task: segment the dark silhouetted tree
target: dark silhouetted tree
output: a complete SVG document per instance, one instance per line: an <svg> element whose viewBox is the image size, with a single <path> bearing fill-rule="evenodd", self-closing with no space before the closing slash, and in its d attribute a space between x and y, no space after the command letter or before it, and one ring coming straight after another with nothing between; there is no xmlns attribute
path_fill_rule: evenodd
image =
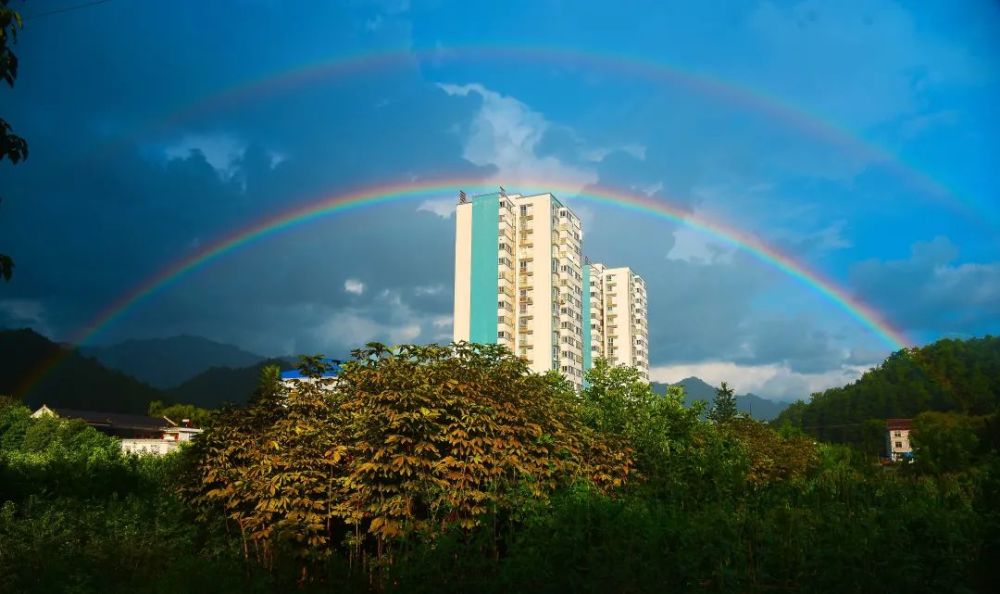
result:
<svg viewBox="0 0 1000 594"><path fill-rule="evenodd" d="M22 20L20 14L9 7L9 0L0 0L0 78L12 87L17 76L18 60L11 47L16 41L18 29L22 27ZM27 141L17 135L13 134L12 129L6 120L0 117L0 161L6 158L15 164L28 157ZM12 258L5 254L0 254L0 275L8 282L13 272L14 264Z"/></svg>

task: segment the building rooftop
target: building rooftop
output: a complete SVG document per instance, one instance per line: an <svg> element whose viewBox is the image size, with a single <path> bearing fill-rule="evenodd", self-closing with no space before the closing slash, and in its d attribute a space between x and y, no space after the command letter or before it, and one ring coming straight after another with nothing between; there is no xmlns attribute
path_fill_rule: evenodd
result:
<svg viewBox="0 0 1000 594"><path fill-rule="evenodd" d="M39 411L48 410L59 418L74 419L80 419L92 426L112 429L149 430L157 430L177 425L165 417L153 417L142 415L115 413L70 409L59 407L49 407L44 405Z"/></svg>

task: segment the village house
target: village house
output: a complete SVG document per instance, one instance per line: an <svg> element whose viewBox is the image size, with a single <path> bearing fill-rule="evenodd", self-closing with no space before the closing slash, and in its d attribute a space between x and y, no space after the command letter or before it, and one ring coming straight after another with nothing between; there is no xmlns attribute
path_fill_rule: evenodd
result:
<svg viewBox="0 0 1000 594"><path fill-rule="evenodd" d="M58 407L49 407L44 404L31 415L36 418L47 416L68 419L79 419L102 433L116 438L120 441L122 450L129 453L164 455L179 448L181 443L189 441L202 432L202 429L191 427L189 419L182 419L179 424L166 417L154 417L139 415L77 410Z"/></svg>
<svg viewBox="0 0 1000 594"><path fill-rule="evenodd" d="M886 425L887 429L886 436L886 454L889 459L894 462L902 460L907 460L912 458L912 449L910 441L910 434L912 423L912 419L886 419Z"/></svg>

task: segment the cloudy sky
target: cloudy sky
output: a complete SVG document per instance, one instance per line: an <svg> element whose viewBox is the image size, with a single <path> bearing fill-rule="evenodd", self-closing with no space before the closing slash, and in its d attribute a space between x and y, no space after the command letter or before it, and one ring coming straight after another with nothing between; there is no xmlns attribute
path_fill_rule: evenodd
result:
<svg viewBox="0 0 1000 594"><path fill-rule="evenodd" d="M30 158L19 166L0 162L0 249L18 262L13 280L0 287L0 327L30 326L60 341L84 336L90 344L191 332L266 354L343 353L366 340L431 342L451 337L455 188L318 219L228 251L157 289L90 335L80 331L101 312L162 270L257 222L359 188L457 178L530 190L549 180L585 221L585 253L613 265L628 264L648 280L652 376L672 382L691 374L773 397L792 398L851 379L893 348L806 282L691 227L610 206L573 200L573 192L597 186L646 195L698 219L724 224L785 254L875 311L915 343L1000 332L1000 97L1000 5L989 1L609 2L540 0L495 2L299 1L224 2L112 0L67 12L45 14L83 2L38 0L21 5L27 19L17 46L22 68L14 89L0 88L0 113L30 144Z"/></svg>

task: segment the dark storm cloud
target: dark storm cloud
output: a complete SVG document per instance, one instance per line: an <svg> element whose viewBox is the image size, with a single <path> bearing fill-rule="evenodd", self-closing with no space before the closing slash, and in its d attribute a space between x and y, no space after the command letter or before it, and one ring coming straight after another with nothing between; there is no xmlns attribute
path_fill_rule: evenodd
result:
<svg viewBox="0 0 1000 594"><path fill-rule="evenodd" d="M470 118L470 109L419 78L417 71L403 64L392 72L362 74L350 80L321 81L290 95L267 93L163 126L146 126L154 114L177 112L213 87L229 85L248 74L242 66L233 67L235 50L224 43L257 30L266 39L270 19L288 19L286 14L262 5L247 9L262 20L239 16L240 29L204 36L214 18L232 17L208 6L199 23L191 14L134 5L122 9L136 17L136 28L103 27L97 13L27 34L21 46L23 76L9 116L30 141L32 158L10 171L3 187L7 200L0 220L4 246L19 261L15 281L5 288L6 324L29 323L43 317L47 329L64 337L141 280L254 221L355 188L442 174L474 175L477 169L458 158L462 146L449 130ZM302 347L337 343L313 328L341 310L388 327L413 323L398 316L444 316L450 309L452 223L425 212L415 213L417 203L365 210L303 226L219 258L129 311L100 338L199 332L225 340L243 341L270 352L268 336L285 345L303 335ZM322 31L324 38L350 40L358 35L353 24L337 18L299 26L303 43ZM259 44L248 47L238 63L275 60ZM368 291L360 296L344 292L345 279L361 279ZM164 48L164 34L191 44ZM156 35L136 29L158 20ZM80 26L92 23L103 36Z"/></svg>
<svg viewBox="0 0 1000 594"><path fill-rule="evenodd" d="M957 262L959 250L947 237L937 237L932 240L913 244L908 258L896 260L867 260L856 265L852 271L852 280L859 288L861 293L879 304L904 326L922 331L945 327L957 333L975 334L1000 331L1000 264L993 262L989 263Z"/></svg>

